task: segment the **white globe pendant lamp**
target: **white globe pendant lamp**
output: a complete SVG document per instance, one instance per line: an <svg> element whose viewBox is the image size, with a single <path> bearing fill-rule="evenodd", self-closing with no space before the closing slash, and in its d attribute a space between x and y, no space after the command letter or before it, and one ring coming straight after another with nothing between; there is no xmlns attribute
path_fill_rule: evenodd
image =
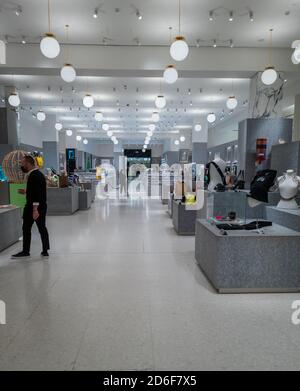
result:
<svg viewBox="0 0 300 391"><path fill-rule="evenodd" d="M105 124L102 125L102 129L105 131L108 131L109 129L109 125L105 123Z"/></svg>
<svg viewBox="0 0 300 391"><path fill-rule="evenodd" d="M147 145L145 144L144 143L143 149L147 150L145 149L147 149Z"/></svg>
<svg viewBox="0 0 300 391"><path fill-rule="evenodd" d="M158 112L153 112L152 117L152 121L156 123L159 122L160 118L160 116Z"/></svg>
<svg viewBox="0 0 300 391"><path fill-rule="evenodd" d="M262 83L268 86L274 84L276 81L278 77L277 71L276 71L274 67L267 67L263 73L262 72L261 79Z"/></svg>
<svg viewBox="0 0 300 391"><path fill-rule="evenodd" d="M117 139L115 139L114 142L115 145L118 145L119 143Z"/></svg>
<svg viewBox="0 0 300 391"><path fill-rule="evenodd" d="M162 95L158 95L160 96L157 96L155 100L155 104L157 108L161 109L165 108L166 104L166 98Z"/></svg>
<svg viewBox="0 0 300 391"><path fill-rule="evenodd" d="M63 129L63 125L60 123L58 121L55 125L55 129L58 131L61 131Z"/></svg>
<svg viewBox="0 0 300 391"><path fill-rule="evenodd" d="M278 74L274 66L270 65L271 66L266 67L261 76L261 79L262 83L268 86L269 86L275 83L278 78ZM269 64L273 63L272 62L272 57L273 33L273 29L270 29L270 38L269 57Z"/></svg>
<svg viewBox="0 0 300 391"><path fill-rule="evenodd" d="M60 45L53 33L47 33L41 41L40 44L40 49L42 53L46 58L53 59L57 57L60 53Z"/></svg>
<svg viewBox="0 0 300 391"><path fill-rule="evenodd" d="M152 131L148 131L147 134L148 137L152 137L153 136L153 132Z"/></svg>
<svg viewBox="0 0 300 391"><path fill-rule="evenodd" d="M144 154L146 152L145 148L143 148L142 151Z"/></svg>
<svg viewBox="0 0 300 391"><path fill-rule="evenodd" d="M186 59L189 53L189 48L187 43L186 42L184 37L182 36L177 36L172 44L170 48L170 54L173 59L178 62L182 61Z"/></svg>
<svg viewBox="0 0 300 391"><path fill-rule="evenodd" d="M291 57L291 60L294 65L298 65L300 62L296 60L294 51Z"/></svg>
<svg viewBox="0 0 300 391"><path fill-rule="evenodd" d="M13 107L18 107L20 104L20 98L18 94L19 93L11 93L8 98L8 100L9 104Z"/></svg>
<svg viewBox="0 0 300 391"><path fill-rule="evenodd" d="M76 139L79 143L82 139L83 138L79 135L78 136L77 134Z"/></svg>
<svg viewBox="0 0 300 391"><path fill-rule="evenodd" d="M174 144L178 146L180 143L180 141L179 140L175 140L174 143Z"/></svg>
<svg viewBox="0 0 300 391"><path fill-rule="evenodd" d="M298 65L300 62L300 40L297 40L293 42L291 46L294 51L291 58L294 65Z"/></svg>
<svg viewBox="0 0 300 391"><path fill-rule="evenodd" d="M94 99L90 94L86 94L83 99L83 105L87 108L92 108L94 105Z"/></svg>
<svg viewBox="0 0 300 391"><path fill-rule="evenodd" d="M46 116L44 112L43 111L39 111L37 114L37 118L40 122L44 122L46 118Z"/></svg>
<svg viewBox="0 0 300 391"><path fill-rule="evenodd" d="M164 79L166 83L170 84L174 84L178 79L178 73L175 67L176 66L170 65L165 69L164 74Z"/></svg>
<svg viewBox="0 0 300 391"><path fill-rule="evenodd" d="M95 115L95 120L98 122L102 122L103 120L103 114L100 112L96 112Z"/></svg>
<svg viewBox="0 0 300 391"><path fill-rule="evenodd" d="M113 135L113 131L107 131L107 135L108 137L112 137Z"/></svg>
<svg viewBox="0 0 300 391"><path fill-rule="evenodd" d="M181 143L185 142L186 139L185 136L181 136L180 138L180 142L183 142Z"/></svg>
<svg viewBox="0 0 300 391"><path fill-rule="evenodd" d="M60 53L60 45L55 36L51 31L51 15L50 4L50 0L48 0L48 31L42 39L40 43L40 49L42 53L46 58L53 59L57 57Z"/></svg>
<svg viewBox="0 0 300 391"><path fill-rule="evenodd" d="M300 47L298 47L294 52L294 57L297 62L300 63Z"/></svg>
<svg viewBox="0 0 300 391"><path fill-rule="evenodd" d="M227 100L226 105L229 110L233 110L238 106L238 102L235 96L230 96Z"/></svg>
<svg viewBox="0 0 300 391"><path fill-rule="evenodd" d="M201 124L197 124L194 126L194 130L197 132L199 132L203 129L202 128Z"/></svg>
<svg viewBox="0 0 300 391"><path fill-rule="evenodd" d="M83 144L87 145L88 144L88 140L86 139L84 139L83 142Z"/></svg>
<svg viewBox="0 0 300 391"><path fill-rule="evenodd" d="M154 132L156 128L157 127L153 124L150 124L149 126L149 130L152 132Z"/></svg>
<svg viewBox="0 0 300 391"><path fill-rule="evenodd" d="M209 123L214 123L216 120L216 115L214 113L210 113L209 115L208 113L207 120Z"/></svg>
<svg viewBox="0 0 300 391"><path fill-rule="evenodd" d="M71 137L73 135L73 131L69 129L69 130L66 131L66 135L69 137Z"/></svg>
<svg viewBox="0 0 300 391"><path fill-rule="evenodd" d="M72 65L70 64L65 64L63 68L61 70L61 77L65 82L70 83L74 82L76 78L76 71Z"/></svg>

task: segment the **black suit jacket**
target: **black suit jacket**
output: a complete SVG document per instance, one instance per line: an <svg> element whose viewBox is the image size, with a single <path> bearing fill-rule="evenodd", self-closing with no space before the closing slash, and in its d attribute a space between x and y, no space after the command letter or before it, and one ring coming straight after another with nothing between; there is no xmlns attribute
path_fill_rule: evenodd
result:
<svg viewBox="0 0 300 391"><path fill-rule="evenodd" d="M46 180L44 175L38 170L35 170L30 173L27 181L26 196L26 207L32 209L34 203L39 203L39 209L41 210L46 209L47 205L47 197Z"/></svg>

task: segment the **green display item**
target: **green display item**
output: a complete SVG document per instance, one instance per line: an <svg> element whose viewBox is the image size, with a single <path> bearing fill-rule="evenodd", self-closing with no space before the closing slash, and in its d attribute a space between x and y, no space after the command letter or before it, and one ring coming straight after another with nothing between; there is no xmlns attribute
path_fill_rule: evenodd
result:
<svg viewBox="0 0 300 391"><path fill-rule="evenodd" d="M10 202L11 204L19 207L24 208L24 207L26 203L26 195L22 195L17 192L19 191L17 190L22 189L26 190L26 183L14 184L16 183L11 183L9 184L10 196Z"/></svg>

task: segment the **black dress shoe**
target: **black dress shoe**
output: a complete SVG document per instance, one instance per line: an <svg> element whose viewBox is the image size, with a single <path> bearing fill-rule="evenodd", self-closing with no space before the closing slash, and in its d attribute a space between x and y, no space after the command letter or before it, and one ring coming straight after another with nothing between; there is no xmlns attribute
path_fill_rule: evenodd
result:
<svg viewBox="0 0 300 391"><path fill-rule="evenodd" d="M11 256L12 259L25 259L30 257L30 254L28 253L26 253L22 251L23 252L20 252L16 254Z"/></svg>
<svg viewBox="0 0 300 391"><path fill-rule="evenodd" d="M45 252L42 252L41 255L42 258L49 258L49 254L46 250Z"/></svg>

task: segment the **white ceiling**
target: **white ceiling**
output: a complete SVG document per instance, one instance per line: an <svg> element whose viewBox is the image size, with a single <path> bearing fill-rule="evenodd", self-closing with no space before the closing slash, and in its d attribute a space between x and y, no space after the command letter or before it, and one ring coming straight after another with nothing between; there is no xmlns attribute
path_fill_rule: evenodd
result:
<svg viewBox="0 0 300 391"><path fill-rule="evenodd" d="M56 115L57 120L62 121L64 127L86 132L95 132L96 137L103 137L106 132L98 132L102 125L94 120L94 112L101 111L104 115L104 123L109 123L111 130L117 131L119 138L127 139L129 135L136 136L147 131L153 111L157 111L154 102L156 96L161 92L167 99L167 107L161 111L161 120L158 126L157 136L165 137L173 130L192 129L194 122L204 120L207 114L214 111L219 117L224 109L226 115L230 115L225 105L227 98L234 93L239 101L239 107L236 111L245 110L246 106L242 104L249 99L250 79L207 78L199 79L179 79L175 85L168 86L158 78L120 78L98 77L78 77L73 86L66 86L59 77L49 76L20 76L0 75L0 93L4 96L4 85L14 84L18 89L22 104L21 113L35 114L39 110L43 110L48 114ZM82 99L86 93L91 93L95 99L95 107L89 111L82 106Z"/></svg>
<svg viewBox="0 0 300 391"><path fill-rule="evenodd" d="M109 38L108 43L115 45L135 45L134 39L138 38L143 45L168 45L170 41L169 27L173 27L173 36L178 33L178 4L177 0L51 0L52 18L53 31L61 42L65 41L65 25L70 24L70 42L78 44L102 44L104 36ZM182 32L191 46L198 39L203 40L202 45L209 45L211 40L216 39L222 41L233 39L236 46L247 47L257 47L266 46L268 42L268 30L274 27L274 45L278 47L290 47L291 42L299 36L300 0L222 0L182 0ZM0 35L7 35L10 42L20 42L22 35L26 36L28 41L37 42L40 36L47 31L47 0L21 0L7 1L1 1L2 9L0 13ZM216 11L218 15L212 23L208 19L209 11L220 6L224 7ZM11 9L17 3L22 6L22 13L18 17ZM234 21L229 24L227 10L234 10ZM99 7L99 18L95 20L92 16L95 7ZM135 7L141 12L143 18L140 22L135 14ZM253 10L255 19L252 24L249 19L249 10ZM119 8L118 14L115 9Z"/></svg>

